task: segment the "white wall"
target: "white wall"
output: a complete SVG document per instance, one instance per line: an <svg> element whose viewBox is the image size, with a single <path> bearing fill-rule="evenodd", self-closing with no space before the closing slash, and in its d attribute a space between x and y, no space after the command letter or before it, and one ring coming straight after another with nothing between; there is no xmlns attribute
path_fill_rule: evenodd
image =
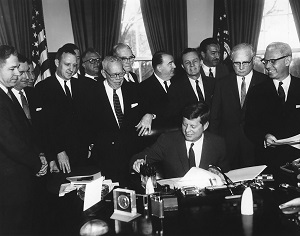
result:
<svg viewBox="0 0 300 236"><path fill-rule="evenodd" d="M187 5L188 17L187 22L188 20L188 46L191 47L198 47L203 39L210 37L212 37L213 33L213 15L214 1L212 0L187 0Z"/></svg>
<svg viewBox="0 0 300 236"><path fill-rule="evenodd" d="M72 28L70 15L69 2L68 0L42 0L45 26L47 40L48 50L50 52L56 52L60 47L66 43L74 43L74 40Z"/></svg>

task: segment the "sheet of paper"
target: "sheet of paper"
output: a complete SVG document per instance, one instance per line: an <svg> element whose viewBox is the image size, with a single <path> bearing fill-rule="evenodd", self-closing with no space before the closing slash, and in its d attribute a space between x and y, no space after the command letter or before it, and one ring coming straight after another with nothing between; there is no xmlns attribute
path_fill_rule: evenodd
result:
<svg viewBox="0 0 300 236"><path fill-rule="evenodd" d="M104 178L103 176L91 182L86 184L84 202L83 211L91 207L100 201L101 201L102 184L103 182Z"/></svg>
<svg viewBox="0 0 300 236"><path fill-rule="evenodd" d="M97 179L101 177L101 172L99 172L93 175L77 176L67 177L66 179L72 183L75 184L86 184L92 182L92 181Z"/></svg>
<svg viewBox="0 0 300 236"><path fill-rule="evenodd" d="M244 168L233 170L232 170L225 174L234 182L238 182L248 180L252 180L256 178L267 166L265 165L261 165L259 166L255 166Z"/></svg>

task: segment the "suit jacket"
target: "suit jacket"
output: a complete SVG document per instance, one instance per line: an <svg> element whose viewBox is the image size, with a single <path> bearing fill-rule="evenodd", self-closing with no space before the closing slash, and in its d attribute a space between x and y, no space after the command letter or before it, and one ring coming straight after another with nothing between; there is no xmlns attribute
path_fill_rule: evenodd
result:
<svg viewBox="0 0 300 236"><path fill-rule="evenodd" d="M0 197L0 205L14 204L27 201L32 197L33 189L33 179L40 169L41 165L39 158L39 153L32 139L30 128L25 117L20 115L20 114L13 102L1 88L0 91L0 146L1 144L0 153L0 176L2 180L0 184L0 188L3 194Z"/></svg>
<svg viewBox="0 0 300 236"><path fill-rule="evenodd" d="M36 88L40 102L40 109L43 119L43 123L44 137L47 155L56 158L58 153L65 151L69 157L71 165L79 165L85 162L88 150L88 146L91 142L92 128L96 121L95 112L95 106L96 87L88 86L90 81L75 79L71 78L71 83L72 103L67 98L65 93L56 77L52 76L37 84Z"/></svg>
<svg viewBox="0 0 300 236"><path fill-rule="evenodd" d="M225 138L227 153L232 168L239 168L250 165L254 165L254 148L250 141L245 137L243 129L245 120L246 103L249 91L256 85L267 80L267 76L259 72L253 70L253 73L246 97L243 107L241 107L237 81L235 72L217 81L213 98L211 112L211 116L209 128L210 131L219 135Z"/></svg>
<svg viewBox="0 0 300 236"><path fill-rule="evenodd" d="M228 75L229 73L229 71L226 65L220 63L220 65L219 63L216 67L216 70L215 79L217 79L217 80ZM207 76L205 75L204 71L201 65L200 72L202 77L206 76L206 77L209 77Z"/></svg>
<svg viewBox="0 0 300 236"><path fill-rule="evenodd" d="M189 170L189 166L187 152L184 135L183 136L182 131L175 131L162 134L158 139L154 145L137 154L133 156L130 163L130 167L132 167L134 162L138 159L144 159L145 155L147 155L147 162L152 163L161 162L163 169L164 174L164 178L168 178L181 177L185 175ZM217 136L208 132L204 132L204 138L203 142L201 158L199 167L204 169L208 169L209 165L216 165L222 168L222 170L226 172L229 170L225 157L226 152L225 147L224 140Z"/></svg>
<svg viewBox="0 0 300 236"><path fill-rule="evenodd" d="M281 104L273 80L269 78L268 80L254 87L248 94L246 115L245 120L245 132L249 139L259 148L263 148L264 140L266 134L272 134L278 139L290 137L300 133L300 107L299 109L300 101L300 79L293 76L291 76L291 81L286 101L284 105ZM287 144L283 146L277 148L267 148L267 150L273 149L277 152L278 158L281 158L281 163L285 163L288 159L295 158L295 155L289 155L290 153L284 152L280 153L284 156L279 156L279 150L289 148ZM291 147L291 150L298 151L297 155L300 154L298 149ZM276 159L274 156L274 163Z"/></svg>
<svg viewBox="0 0 300 236"><path fill-rule="evenodd" d="M127 183L129 178L128 165L130 157L133 155L136 143L137 134L134 127L137 123L139 117L137 117L133 106L137 104L137 101L133 100L131 83L123 83L121 87L124 106L124 115L123 122L120 129L115 117L111 106L103 83L98 83L98 96L97 100L100 101L98 105L98 115L96 128L97 134L92 151L91 161L96 165L100 167L102 174L107 178L124 183Z"/></svg>
<svg viewBox="0 0 300 236"><path fill-rule="evenodd" d="M198 101L198 99L192 87L188 77L185 75L180 78L176 78L176 82L171 84L170 88L169 89L168 94L170 105L168 111L171 117L172 116L176 120L177 124L181 124L182 118L181 114L180 114L182 110L187 104ZM215 80L208 77L202 77L203 87L204 87L205 103L207 103L210 107L213 95L215 84Z"/></svg>

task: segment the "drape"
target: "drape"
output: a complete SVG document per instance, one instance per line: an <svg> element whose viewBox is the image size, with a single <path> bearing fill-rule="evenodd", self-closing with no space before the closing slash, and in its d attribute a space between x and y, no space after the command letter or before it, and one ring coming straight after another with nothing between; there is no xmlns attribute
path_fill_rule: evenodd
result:
<svg viewBox="0 0 300 236"><path fill-rule="evenodd" d="M108 55L112 48L118 41L119 34L120 30L122 9L123 4L123 0L69 0L70 12L75 44L78 46L81 52L85 50L89 47L93 47L97 51L104 57L104 56Z"/></svg>
<svg viewBox="0 0 300 236"><path fill-rule="evenodd" d="M147 36L152 54L153 54L157 51L162 50L166 51L172 54L175 58L179 58L181 53L187 46L187 4L186 0L140 0L141 8Z"/></svg>
<svg viewBox="0 0 300 236"><path fill-rule="evenodd" d="M23 54L27 57L30 57L30 32L31 16L32 2L28 0L1 0L0 3L0 45L7 44L15 47L19 53Z"/></svg>
<svg viewBox="0 0 300 236"><path fill-rule="evenodd" d="M259 36L263 14L264 4L264 0L224 0L227 1L228 10L229 32L230 39L232 46L236 45L240 43L248 43L252 44L255 50L256 50L258 43ZM214 4L219 4L219 0L216 0Z"/></svg>
<svg viewBox="0 0 300 236"><path fill-rule="evenodd" d="M289 0L295 23L296 28L298 35L299 40L300 38L300 1L298 0Z"/></svg>

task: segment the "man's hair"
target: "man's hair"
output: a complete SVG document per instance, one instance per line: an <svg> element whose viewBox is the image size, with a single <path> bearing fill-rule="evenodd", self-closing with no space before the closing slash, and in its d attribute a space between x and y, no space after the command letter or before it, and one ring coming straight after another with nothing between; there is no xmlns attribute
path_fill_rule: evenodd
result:
<svg viewBox="0 0 300 236"><path fill-rule="evenodd" d="M2 66L11 55L18 56L18 54L14 47L7 45L1 45L0 48L0 66Z"/></svg>
<svg viewBox="0 0 300 236"><path fill-rule="evenodd" d="M289 45L289 44L282 42L273 42L267 46L267 49L271 48L272 50L272 48L276 49L280 49L279 50L282 55L286 55L287 57L287 55L292 56L292 50L290 46Z"/></svg>
<svg viewBox="0 0 300 236"><path fill-rule="evenodd" d="M65 45L60 48L58 50L56 54L55 60L56 59L58 59L60 62L62 54L64 53L68 53L72 54L76 56L76 54L73 48L67 45Z"/></svg>
<svg viewBox="0 0 300 236"><path fill-rule="evenodd" d="M78 46L72 43L68 43L63 46L65 46L69 47L75 51L75 50L79 50L80 51Z"/></svg>
<svg viewBox="0 0 300 236"><path fill-rule="evenodd" d="M18 53L18 59L20 63L25 63L26 61L29 65L30 64L30 60L21 54Z"/></svg>
<svg viewBox="0 0 300 236"><path fill-rule="evenodd" d="M183 111L182 112L182 116L190 120L200 117L200 123L203 125L208 122L210 113L210 111L209 107L206 103L202 102L194 102L184 107Z"/></svg>
<svg viewBox="0 0 300 236"><path fill-rule="evenodd" d="M102 66L104 70L108 70L108 64L111 63L116 62L120 62L122 66L122 62L121 59L115 56L107 56L103 59L102 64Z"/></svg>
<svg viewBox="0 0 300 236"><path fill-rule="evenodd" d="M242 43L240 44L239 44L233 47L231 53L231 60L233 56L237 51L238 51L242 49L249 49L251 53L251 59L255 54L255 53L254 49L252 45L247 43Z"/></svg>
<svg viewBox="0 0 300 236"><path fill-rule="evenodd" d="M182 51L180 61L181 59L181 65L183 62L183 56L188 53L193 52L194 52L198 55L199 59L200 59L200 58L196 49L194 48L187 48Z"/></svg>
<svg viewBox="0 0 300 236"><path fill-rule="evenodd" d="M101 60L101 57L99 53L93 48L89 48L87 49L82 53L81 58L83 62L84 60L83 59L85 58L88 53L94 53L98 55Z"/></svg>
<svg viewBox="0 0 300 236"><path fill-rule="evenodd" d="M218 45L219 47L219 41L218 43L217 39L213 38L207 38L205 39L201 42L199 47L197 49L198 53L204 52L205 54L207 51L207 47L210 45Z"/></svg>
<svg viewBox="0 0 300 236"><path fill-rule="evenodd" d="M123 43L119 43L115 45L114 44L112 51L112 55L117 57L118 55L118 50L120 50L126 48L127 48L132 51L131 47L128 45Z"/></svg>
<svg viewBox="0 0 300 236"><path fill-rule="evenodd" d="M163 63L163 55L170 55L170 54L164 51L159 51L155 52L152 58L152 66L155 71L157 67L157 66Z"/></svg>

